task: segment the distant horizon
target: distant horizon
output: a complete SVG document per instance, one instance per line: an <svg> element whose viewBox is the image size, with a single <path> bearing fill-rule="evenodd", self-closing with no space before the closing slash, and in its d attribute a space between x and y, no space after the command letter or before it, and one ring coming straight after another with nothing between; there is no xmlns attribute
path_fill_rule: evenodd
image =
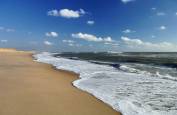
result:
<svg viewBox="0 0 177 115"><path fill-rule="evenodd" d="M1 0L0 3L0 47L9 48L13 48L23 50L48 51L55 52L55 51L66 52L105 52L109 51L118 52L177 52L177 4L176 0L165 1L159 0L148 0L148 2L144 0L113 0L109 1L95 0L72 0L68 1L62 0L23 0Z"/></svg>
<svg viewBox="0 0 177 115"><path fill-rule="evenodd" d="M29 51L44 52L59 53L177 53L177 51L175 52L171 51L167 52L163 51L159 52L153 51L149 52L151 51L116 51L118 52L114 51L79 51L81 52L77 51L62 51L64 52L58 51L52 51L40 50L42 51L37 50L23 49L10 48L6 47L8 48L4 47L5 48L1 47L0 46L0 50L4 49L5 50L10 50L25 51Z"/></svg>

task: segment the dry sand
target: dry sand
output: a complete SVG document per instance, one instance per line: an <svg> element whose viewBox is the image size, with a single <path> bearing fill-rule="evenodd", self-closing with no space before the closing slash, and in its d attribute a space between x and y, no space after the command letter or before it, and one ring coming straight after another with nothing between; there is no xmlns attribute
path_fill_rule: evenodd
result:
<svg viewBox="0 0 177 115"><path fill-rule="evenodd" d="M78 75L70 72L62 71L55 70L52 66L46 64L34 62L32 58L32 54L28 52L16 51L13 49L9 50L5 49L0 49L0 115L121 115L110 107L102 102L98 100L89 94L78 89L72 86L71 82L77 79Z"/></svg>

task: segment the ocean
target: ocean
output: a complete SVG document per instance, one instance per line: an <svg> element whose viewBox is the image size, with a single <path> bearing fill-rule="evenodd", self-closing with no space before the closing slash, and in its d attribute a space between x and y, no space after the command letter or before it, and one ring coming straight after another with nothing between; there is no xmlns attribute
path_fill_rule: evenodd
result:
<svg viewBox="0 0 177 115"><path fill-rule="evenodd" d="M34 54L36 61L51 64L58 69L66 70L74 72L79 74L80 79L73 82L74 86L93 95L97 98L110 105L114 109L121 112L124 115L177 115L177 53L173 52L162 52L164 53L156 52L101 52L97 53L95 52L75 53L71 52L57 53L42 52L44 53Z"/></svg>

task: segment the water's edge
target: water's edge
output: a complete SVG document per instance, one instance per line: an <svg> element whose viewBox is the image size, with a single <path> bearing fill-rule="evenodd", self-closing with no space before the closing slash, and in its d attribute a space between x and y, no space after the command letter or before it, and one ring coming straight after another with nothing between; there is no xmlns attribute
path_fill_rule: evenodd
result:
<svg viewBox="0 0 177 115"><path fill-rule="evenodd" d="M32 56L36 59L35 61L49 64L53 66L58 70L62 70L72 72L78 74L78 79L74 80L72 83L73 86L85 92L86 92L100 100L115 110L122 113L124 115L176 115L177 109L176 96L176 92L175 90L177 86L176 81L176 73L175 76L162 75L157 72L153 73L148 72L150 71L140 71L135 68L134 69L134 65L129 65L124 64L119 65L119 68L113 66L101 64L93 63L88 61L80 60L76 60L68 59L64 57L54 57L53 54L46 52L38 54ZM135 66L142 68L149 69L149 68L155 71L158 70L165 73L169 71L171 72L173 69L161 67L157 66L157 67L149 65L136 65Z"/></svg>
<svg viewBox="0 0 177 115"><path fill-rule="evenodd" d="M77 89L86 93L92 96L98 100L99 101L103 102L103 104L105 104L111 108L119 113L121 114L119 115L123 115L120 110L118 110L110 105L110 104L105 102L101 99L95 95L81 88L76 85L77 83L77 81L81 80L80 74L73 71L71 71L64 69L59 69L55 66L51 64L43 62L37 61L37 59L35 57L36 54L34 52L32 55L33 61L40 63L42 63L47 64L52 66L54 70L59 71L71 72L75 74L77 74L77 76L78 76L76 80L72 81L71 84L74 88L78 88Z"/></svg>

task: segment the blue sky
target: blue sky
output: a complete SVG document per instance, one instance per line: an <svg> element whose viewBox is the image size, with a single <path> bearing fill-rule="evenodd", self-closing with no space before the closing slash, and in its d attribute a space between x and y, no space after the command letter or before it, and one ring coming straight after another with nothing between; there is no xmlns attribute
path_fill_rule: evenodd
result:
<svg viewBox="0 0 177 115"><path fill-rule="evenodd" d="M124 51L177 51L177 0L111 0L107 1L99 0L68 0L70 1L62 0L0 0L0 47L7 47L20 49L50 51L73 51L77 52L82 51L117 51L115 52Z"/></svg>

